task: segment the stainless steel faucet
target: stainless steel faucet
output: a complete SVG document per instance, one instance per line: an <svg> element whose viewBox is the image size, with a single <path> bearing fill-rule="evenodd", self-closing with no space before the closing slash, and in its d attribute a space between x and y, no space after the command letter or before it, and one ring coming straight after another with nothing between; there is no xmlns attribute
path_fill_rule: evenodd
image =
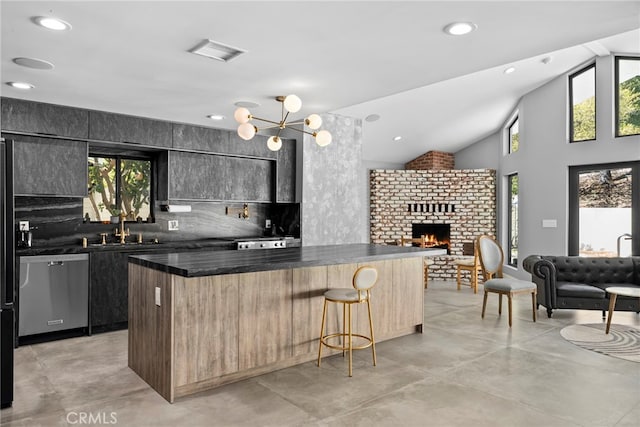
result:
<svg viewBox="0 0 640 427"><path fill-rule="evenodd" d="M623 239L628 240L632 240L632 235L628 233L627 233L620 235L617 239L617 256L620 257L621 247L621 240Z"/></svg>

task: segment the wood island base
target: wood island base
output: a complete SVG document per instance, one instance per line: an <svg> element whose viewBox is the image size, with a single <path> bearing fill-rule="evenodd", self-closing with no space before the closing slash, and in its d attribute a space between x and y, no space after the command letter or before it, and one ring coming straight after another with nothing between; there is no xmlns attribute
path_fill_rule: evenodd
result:
<svg viewBox="0 0 640 427"><path fill-rule="evenodd" d="M324 292L331 287L351 287L352 274L360 265L372 265L378 269L379 281L372 290L372 310L376 342L422 331L423 315L423 257L412 257L348 264L331 265L197 277L184 277L133 263L129 263L129 317L128 366L170 403L177 398L316 359ZM365 306L354 308L354 331L369 331ZM341 330L342 314L334 307L328 314L328 328ZM328 351L326 356L337 353Z"/></svg>

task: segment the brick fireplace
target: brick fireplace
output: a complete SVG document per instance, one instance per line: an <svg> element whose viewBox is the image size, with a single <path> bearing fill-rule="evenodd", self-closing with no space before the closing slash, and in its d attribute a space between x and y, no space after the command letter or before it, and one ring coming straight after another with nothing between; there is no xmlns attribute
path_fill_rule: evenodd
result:
<svg viewBox="0 0 640 427"><path fill-rule="evenodd" d="M439 232L424 232L426 226L435 225L434 229L448 229L448 255L435 257L429 273L430 280L454 280L456 271L453 260L463 255L463 245L472 241L480 234L496 235L496 208L495 171L488 169L459 170L451 169L438 170L372 170L370 174L370 209L371 217L370 232L371 242L375 244L395 244L403 236L418 237L423 234L433 234L435 239L440 240Z"/></svg>

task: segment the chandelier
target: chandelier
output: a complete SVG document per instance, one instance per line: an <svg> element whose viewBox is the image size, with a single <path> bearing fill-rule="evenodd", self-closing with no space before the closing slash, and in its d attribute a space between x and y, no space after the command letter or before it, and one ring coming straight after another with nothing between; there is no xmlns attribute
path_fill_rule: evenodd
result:
<svg viewBox="0 0 640 427"><path fill-rule="evenodd" d="M239 136L245 140L251 140L259 130L258 127L251 123L251 120L257 120L272 124L269 126L262 127L261 130L267 129L278 128L278 132L275 136L271 136L267 141L268 148L273 151L279 151L282 145L280 134L285 128L291 129L314 137L318 145L322 147L329 145L333 139L329 131L324 130L316 131L322 124L322 118L317 114L311 114L303 120L295 122L287 122L289 114L298 112L302 106L302 102L298 96L292 94L287 96L278 96L274 99L282 104L280 121L269 120L253 116L247 108L241 107L236 110L234 114L234 118L239 124L237 131ZM302 125L302 128L291 127L293 125ZM304 130L305 124L312 132Z"/></svg>

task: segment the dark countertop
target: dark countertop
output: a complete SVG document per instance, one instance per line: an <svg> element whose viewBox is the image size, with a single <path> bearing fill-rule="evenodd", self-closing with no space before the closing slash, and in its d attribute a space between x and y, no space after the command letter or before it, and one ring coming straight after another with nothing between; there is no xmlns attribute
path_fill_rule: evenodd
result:
<svg viewBox="0 0 640 427"><path fill-rule="evenodd" d="M412 247L387 246L367 244L347 244L343 245L313 246L281 249L226 251L186 252L176 252L160 254L138 255L129 256L129 262L150 268L186 277L194 277L285 269L362 262L434 255L438 255L444 250L436 249L424 249Z"/></svg>
<svg viewBox="0 0 640 427"><path fill-rule="evenodd" d="M115 251L126 252L135 252L139 251L156 252L174 252L177 250L196 250L219 249L235 249L235 243L227 239L201 239L203 240L183 241L176 241L157 243L128 243L124 245L113 243L109 243L105 245L95 244L90 244L87 248L83 248L80 244L70 245L42 246L36 246L29 248L16 248L16 256L52 255Z"/></svg>
<svg viewBox="0 0 640 427"><path fill-rule="evenodd" d="M56 255L101 252L146 252L163 253L181 251L218 250L236 250L237 241L255 240L259 238L250 238L240 237L238 238L230 237L228 238L211 238L195 240L175 241L167 241L159 243L146 242L141 244L133 243L127 243L124 245L117 243L107 243L106 245L96 244L89 244L87 248L84 248L79 244L36 246L29 248L16 248L16 256ZM301 238L286 238L287 246L301 246Z"/></svg>

